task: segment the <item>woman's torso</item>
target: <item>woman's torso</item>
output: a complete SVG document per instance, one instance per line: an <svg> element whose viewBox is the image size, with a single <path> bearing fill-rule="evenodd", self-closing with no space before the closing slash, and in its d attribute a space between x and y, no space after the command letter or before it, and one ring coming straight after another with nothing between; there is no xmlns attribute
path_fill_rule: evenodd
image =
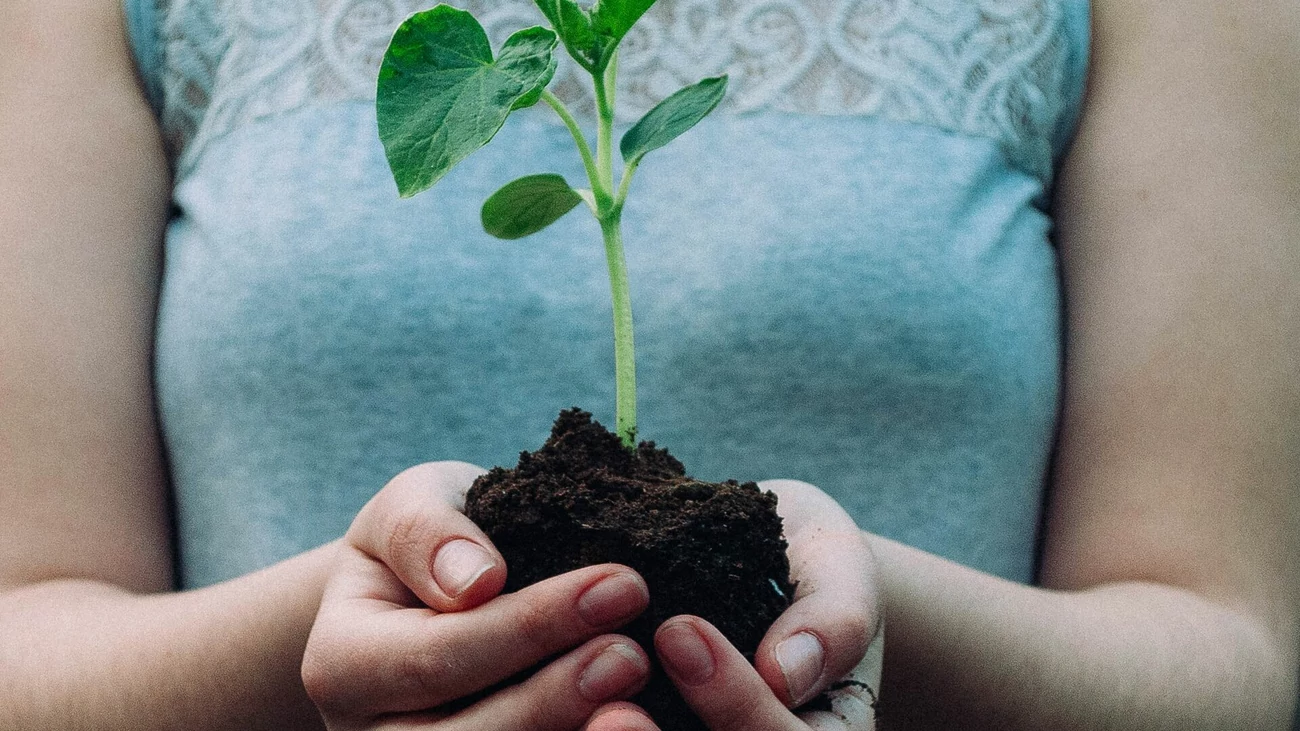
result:
<svg viewBox="0 0 1300 731"><path fill-rule="evenodd" d="M1068 141L1082 92L1088 11L1082 0L660 0L626 43L619 96L627 121L684 84L727 70L732 78L730 98L715 115L641 165L624 221L637 327L641 434L671 448L700 478L798 478L821 485L864 527L1013 579L1029 580L1060 389L1060 286L1044 207L1055 161ZM438 458L502 465L539 444L558 410L576 403L610 421L613 384L608 290L598 228L578 211L531 239L501 243L480 231L477 208L495 188L522 174L557 171L579 182L582 168L566 131L544 106L515 114L497 139L424 195L399 201L374 130L373 78L387 38L406 14L427 6L405 0L127 1L138 52L176 162L176 216L168 232L156 354L159 406L173 471L184 583L191 586L227 579L336 537L370 496L403 467ZM469 0L494 36L543 21L532 2ZM585 99L564 69L556 92L583 109Z"/></svg>

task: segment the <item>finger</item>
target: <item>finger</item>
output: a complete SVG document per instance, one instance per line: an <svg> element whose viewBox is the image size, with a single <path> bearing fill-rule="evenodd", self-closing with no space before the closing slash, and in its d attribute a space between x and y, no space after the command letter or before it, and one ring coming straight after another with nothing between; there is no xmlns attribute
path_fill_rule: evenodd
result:
<svg viewBox="0 0 1300 731"><path fill-rule="evenodd" d="M366 717L431 708L491 686L583 642L621 626L639 614L648 603L648 592L641 577L626 567L609 564L572 571L462 612L440 614L424 608L364 613L345 603L323 604L310 639L304 665L304 680L316 705L337 717Z"/></svg>
<svg viewBox="0 0 1300 731"><path fill-rule="evenodd" d="M862 660L848 675L834 682L826 693L830 703L830 712L820 710L800 713L799 717L814 731L875 731L884 645L884 628L882 624Z"/></svg>
<svg viewBox="0 0 1300 731"><path fill-rule="evenodd" d="M846 675L860 662L879 624L878 599L875 593L874 566L866 539L848 515L829 496L809 484L793 481L768 481L761 487L775 491L785 524L792 577L798 584L793 604L771 625L755 655L755 668L773 690L789 708L804 704L825 690L829 684Z"/></svg>
<svg viewBox="0 0 1300 731"><path fill-rule="evenodd" d="M655 647L664 669L677 687L682 696L711 731L807 731L806 725L792 714L747 661L711 623L697 617L681 616L670 619L660 627L655 636Z"/></svg>
<svg viewBox="0 0 1300 731"><path fill-rule="evenodd" d="M630 703L623 702L610 704L596 711L582 731L659 731L659 728L642 709Z"/></svg>
<svg viewBox="0 0 1300 731"><path fill-rule="evenodd" d="M440 612L457 612L480 604L499 593L506 580L506 564L486 535L461 512L465 492L482 469L460 462L434 462L413 467L396 476L363 508L346 536L347 543L386 566L409 592L397 590L388 581L372 587L374 598L400 605L412 593L420 602Z"/></svg>
<svg viewBox="0 0 1300 731"><path fill-rule="evenodd" d="M604 704L630 697L644 687L650 668L650 662L644 651L628 638L619 636L605 636L591 641L551 663L525 681L502 690L468 708L431 725L429 731L571 731L580 727ZM377 727L375 731L393 731L412 728L410 718Z"/></svg>

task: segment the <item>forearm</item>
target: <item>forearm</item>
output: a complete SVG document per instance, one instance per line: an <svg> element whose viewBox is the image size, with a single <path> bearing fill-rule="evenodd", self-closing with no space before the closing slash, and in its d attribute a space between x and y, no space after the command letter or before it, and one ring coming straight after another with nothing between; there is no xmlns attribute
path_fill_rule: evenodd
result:
<svg viewBox="0 0 1300 731"><path fill-rule="evenodd" d="M299 667L332 557L332 543L256 573L209 588L182 593L139 596L103 583L83 581L45 582L0 594L0 727L35 731L188 729L315 729L323 727L302 688Z"/></svg>
<svg viewBox="0 0 1300 731"><path fill-rule="evenodd" d="M1151 584L1122 584L1077 592L1055 592L1007 582L872 535L872 547L881 568L887 628L882 717L891 729L1180 729L1288 729L1295 682L1293 653L1252 619L1179 590Z"/></svg>

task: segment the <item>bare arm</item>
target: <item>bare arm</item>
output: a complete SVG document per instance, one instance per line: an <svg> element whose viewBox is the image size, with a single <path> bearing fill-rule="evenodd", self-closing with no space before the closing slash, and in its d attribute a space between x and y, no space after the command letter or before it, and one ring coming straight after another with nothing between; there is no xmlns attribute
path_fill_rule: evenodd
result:
<svg viewBox="0 0 1300 731"><path fill-rule="evenodd" d="M186 594L172 594L165 484L150 387L150 354L161 235L167 206L167 170L156 125L139 91L126 45L119 1L111 0L8 0L0 5L0 332L0 727L29 729L292 728L319 724L299 681L299 663L331 558L328 547L229 584Z"/></svg>
<svg viewBox="0 0 1300 731"><path fill-rule="evenodd" d="M1179 730L1208 729L1236 731L1289 729L1295 661L1288 639L1275 634L1257 617L1217 604L1187 590L1156 583L1116 581L1080 590L1035 589L995 578L875 536L871 546L879 564L887 621L882 720L890 730L943 729Z"/></svg>
<svg viewBox="0 0 1300 731"><path fill-rule="evenodd" d="M334 543L252 575L192 592L139 595L99 580L45 581L5 592L0 603L0 727L34 731L191 729L278 730L323 728L318 715L305 694L300 679L301 660L326 575L332 563Z"/></svg>
<svg viewBox="0 0 1300 731"><path fill-rule="evenodd" d="M1068 311L1066 407L1046 534L1042 590L1004 583L878 538L873 544L884 577L888 628L884 717L896 728L1095 729L1284 729L1295 697L1298 508L1300 504L1300 120L1300 7L1280 0L1252 3L1094 0L1094 64L1085 119L1060 183L1058 207Z"/></svg>

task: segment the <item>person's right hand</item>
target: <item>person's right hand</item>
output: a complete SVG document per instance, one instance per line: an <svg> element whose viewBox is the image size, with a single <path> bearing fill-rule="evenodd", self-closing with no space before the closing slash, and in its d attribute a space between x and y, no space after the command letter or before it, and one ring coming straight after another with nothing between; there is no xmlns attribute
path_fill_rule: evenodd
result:
<svg viewBox="0 0 1300 731"><path fill-rule="evenodd" d="M363 508L340 543L337 561L306 647L302 671L305 687L332 731L416 729L423 731L575 731L606 705L630 697L644 686L650 664L645 652L627 637L607 634L637 616L646 606L649 592L640 576L627 567L607 564L580 569L502 596L507 566L485 535L460 511L466 491L481 469L464 463L442 462L417 466L397 476ZM482 690L551 658L555 658L524 682L508 686L452 713L439 707Z"/></svg>

